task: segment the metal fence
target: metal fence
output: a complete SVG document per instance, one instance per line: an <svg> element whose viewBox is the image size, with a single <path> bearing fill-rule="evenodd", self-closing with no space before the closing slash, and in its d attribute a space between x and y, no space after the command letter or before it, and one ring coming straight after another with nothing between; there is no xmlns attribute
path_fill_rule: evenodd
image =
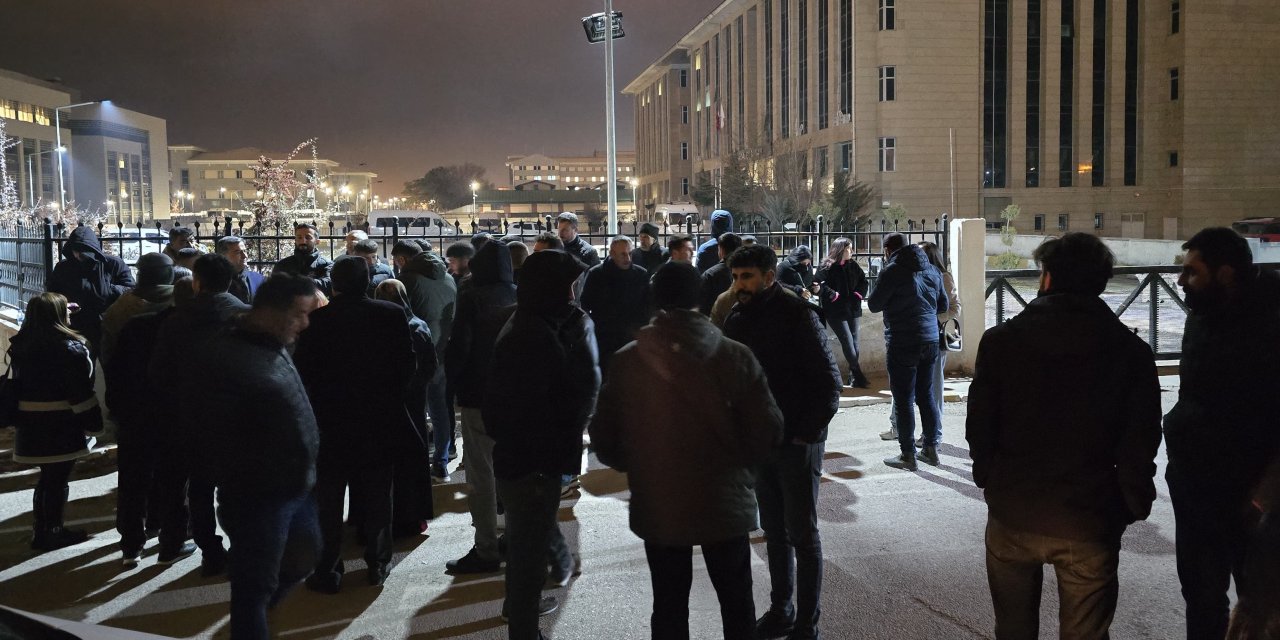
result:
<svg viewBox="0 0 1280 640"><path fill-rule="evenodd" d="M46 279L51 272L55 261L52 238L55 232L53 225L47 221L43 223L0 223L0 306L23 309L28 299L45 291Z"/></svg>

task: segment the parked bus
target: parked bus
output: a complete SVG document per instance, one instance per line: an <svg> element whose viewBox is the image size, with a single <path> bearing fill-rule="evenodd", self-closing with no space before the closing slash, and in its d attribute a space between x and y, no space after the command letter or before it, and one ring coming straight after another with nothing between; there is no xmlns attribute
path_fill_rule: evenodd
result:
<svg viewBox="0 0 1280 640"><path fill-rule="evenodd" d="M1239 220L1231 224L1232 229L1245 238L1257 238L1263 242L1280 242L1280 218L1272 217Z"/></svg>

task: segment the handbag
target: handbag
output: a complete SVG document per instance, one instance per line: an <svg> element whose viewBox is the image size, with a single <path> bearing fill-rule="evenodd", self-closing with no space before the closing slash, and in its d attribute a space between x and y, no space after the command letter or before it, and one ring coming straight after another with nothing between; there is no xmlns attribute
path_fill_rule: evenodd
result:
<svg viewBox="0 0 1280 640"><path fill-rule="evenodd" d="M0 379L0 428L12 426L17 416L19 403L18 382L12 371L12 366L8 364L8 357L6 353L6 371Z"/></svg>
<svg viewBox="0 0 1280 640"><path fill-rule="evenodd" d="M963 339L959 322L957 318L952 318L940 328L939 343L942 351L953 352L958 352L963 350ZM949 330L950 326L954 326L954 330Z"/></svg>

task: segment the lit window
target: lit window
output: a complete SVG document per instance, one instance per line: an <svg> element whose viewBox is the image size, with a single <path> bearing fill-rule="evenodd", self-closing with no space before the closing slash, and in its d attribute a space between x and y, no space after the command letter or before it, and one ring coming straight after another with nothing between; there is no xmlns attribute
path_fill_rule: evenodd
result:
<svg viewBox="0 0 1280 640"><path fill-rule="evenodd" d="M11 119L17 119L16 101L0 99L0 117Z"/></svg>

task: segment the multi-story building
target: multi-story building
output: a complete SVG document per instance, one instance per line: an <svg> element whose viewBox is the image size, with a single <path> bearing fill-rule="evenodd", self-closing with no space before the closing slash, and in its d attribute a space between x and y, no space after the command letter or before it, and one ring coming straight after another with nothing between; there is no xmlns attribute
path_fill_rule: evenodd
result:
<svg viewBox="0 0 1280 640"><path fill-rule="evenodd" d="M716 180L729 154L746 148L767 159L754 175L768 184L782 165L820 187L842 168L876 189L880 205L901 204L912 218L932 218L943 212L995 221L1008 203L1021 206L1020 231L1053 232L1080 230L1133 237L1183 238L1205 226L1280 211L1271 199L1280 179L1280 122L1269 115L1280 92L1280 30L1254 29L1223 47L1224 34L1240 34L1240 26L1280 23L1280 4L1264 0L1231 3L1184 3L1177 0L933 0L929 2L826 0L726 0L626 88L636 101L637 166L642 198L672 198L675 181Z"/></svg>
<svg viewBox="0 0 1280 640"><path fill-rule="evenodd" d="M169 146L170 163L174 173L174 209L179 212L194 213L215 210L249 210L250 204L259 198L255 183L256 171L261 157L267 157L274 161L286 158L288 154L252 148L241 148L224 151L207 151L197 146ZM340 165L334 160L299 157L290 163L296 178L305 183L312 181L309 176L314 175L317 188L308 190L304 197L314 198L315 208L328 208L330 201L356 203L356 194L341 192L341 186L330 183L330 176Z"/></svg>
<svg viewBox="0 0 1280 640"><path fill-rule="evenodd" d="M608 181L607 156L598 152L590 156L549 156L541 154L518 156L508 156L506 164L509 173L510 187L519 190L576 189L594 189L603 187ZM636 153L632 151L617 151L616 177L619 189L630 189L631 181L634 176Z"/></svg>

